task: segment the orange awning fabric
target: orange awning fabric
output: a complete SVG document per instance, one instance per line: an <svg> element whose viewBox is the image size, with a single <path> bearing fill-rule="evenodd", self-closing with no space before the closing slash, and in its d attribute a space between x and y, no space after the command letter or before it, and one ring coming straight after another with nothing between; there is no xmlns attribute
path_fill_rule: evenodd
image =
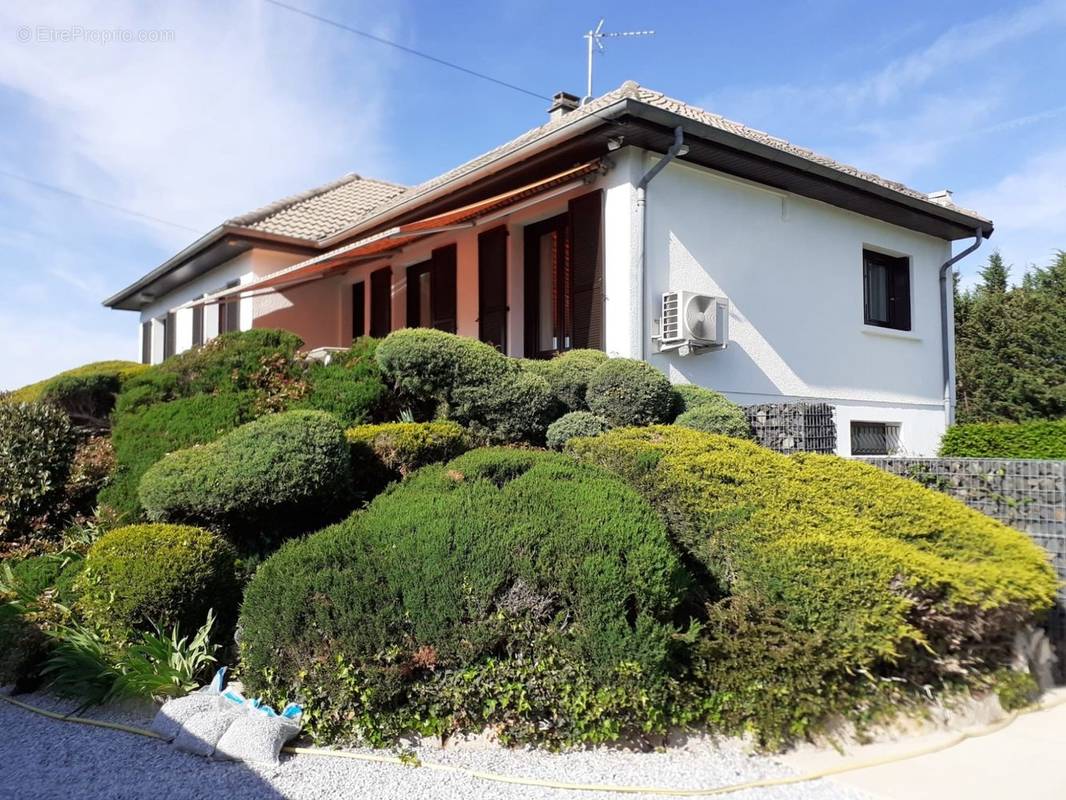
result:
<svg viewBox="0 0 1066 800"><path fill-rule="evenodd" d="M223 302L232 297L262 290L282 288L295 285L324 276L328 272L348 267L356 263L374 260L410 244L410 239L462 227L471 227L477 224L478 220L551 190L568 185L602 169L601 161L597 159L554 175L550 177L460 208L394 227L374 235L267 275L256 281L209 295L186 305L191 306Z"/></svg>

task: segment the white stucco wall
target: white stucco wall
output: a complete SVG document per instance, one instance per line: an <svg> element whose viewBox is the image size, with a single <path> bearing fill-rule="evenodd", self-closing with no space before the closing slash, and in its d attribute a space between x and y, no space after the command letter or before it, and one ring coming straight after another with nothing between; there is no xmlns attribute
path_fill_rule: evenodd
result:
<svg viewBox="0 0 1066 800"><path fill-rule="evenodd" d="M899 423L903 452L934 455L943 427L938 274L940 265L950 256L950 243L821 203L745 182L675 161L650 184L647 197L647 293L649 312L644 340L649 362L666 372L674 382L689 382L717 389L741 404L812 398L831 402L836 408L839 453L849 456L851 420ZM649 338L661 294L671 288L728 297L730 304L730 344L726 350L687 357L658 353ZM911 258L912 330L906 333L863 325L863 248ZM618 308L608 315L608 328L632 329L632 316ZM629 354L638 356L640 336L634 335L635 346ZM655 161L646 155L641 172Z"/></svg>
<svg viewBox="0 0 1066 800"><path fill-rule="evenodd" d="M173 291L161 296L140 312L139 323L153 319L152 363L163 361L163 327L159 320L171 310L203 295L221 290L231 281L238 280L243 284L300 260L300 256L292 254L254 248L239 255ZM192 308L178 310L176 317L177 330L176 353L192 347ZM256 298L241 298L239 317L241 331L253 327ZM213 338L218 332L217 305L204 308L205 339Z"/></svg>

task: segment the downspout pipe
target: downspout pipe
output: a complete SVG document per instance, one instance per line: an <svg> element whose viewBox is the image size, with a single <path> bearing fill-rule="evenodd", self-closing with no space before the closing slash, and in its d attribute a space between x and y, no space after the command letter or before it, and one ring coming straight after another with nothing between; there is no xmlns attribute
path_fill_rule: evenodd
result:
<svg viewBox="0 0 1066 800"><path fill-rule="evenodd" d="M643 175L637 185L635 207L639 232L640 251L637 295L640 301L635 316L635 322L640 338L639 358L646 361L648 336L645 331L646 289L646 243L647 239L646 206L647 187L658 174L681 153L684 146L684 133L681 125L674 128L674 141L663 157Z"/></svg>
<svg viewBox="0 0 1066 800"><path fill-rule="evenodd" d="M947 260L940 268L939 277L941 316L941 342L943 389L943 398L946 426L953 425L955 418L955 406L954 399L952 351L949 335L950 326L949 309L950 298L948 281L951 267L956 263L978 249L984 239L982 229L978 228L974 232L975 240L969 247Z"/></svg>

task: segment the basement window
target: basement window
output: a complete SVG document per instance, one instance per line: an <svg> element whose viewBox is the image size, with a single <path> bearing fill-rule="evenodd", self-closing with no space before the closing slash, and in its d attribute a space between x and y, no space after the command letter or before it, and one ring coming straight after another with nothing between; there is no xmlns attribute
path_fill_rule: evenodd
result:
<svg viewBox="0 0 1066 800"><path fill-rule="evenodd" d="M907 331L911 329L910 265L907 257L894 257L870 250L863 250L864 307L864 322L870 325Z"/></svg>
<svg viewBox="0 0 1066 800"><path fill-rule="evenodd" d="M857 456L886 456L898 454L900 447L900 425L896 423L851 421L851 454Z"/></svg>

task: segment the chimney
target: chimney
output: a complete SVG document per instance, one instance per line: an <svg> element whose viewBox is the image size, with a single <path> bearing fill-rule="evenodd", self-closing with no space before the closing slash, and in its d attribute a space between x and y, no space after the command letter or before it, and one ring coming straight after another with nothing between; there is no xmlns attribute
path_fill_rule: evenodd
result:
<svg viewBox="0 0 1066 800"><path fill-rule="evenodd" d="M552 104L548 110L550 120L558 119L579 107L579 98L572 94L565 92L557 92L553 97Z"/></svg>
<svg viewBox="0 0 1066 800"><path fill-rule="evenodd" d="M953 204L952 191L947 189L939 190L940 191L931 192L926 195L928 200L941 205L949 206Z"/></svg>

